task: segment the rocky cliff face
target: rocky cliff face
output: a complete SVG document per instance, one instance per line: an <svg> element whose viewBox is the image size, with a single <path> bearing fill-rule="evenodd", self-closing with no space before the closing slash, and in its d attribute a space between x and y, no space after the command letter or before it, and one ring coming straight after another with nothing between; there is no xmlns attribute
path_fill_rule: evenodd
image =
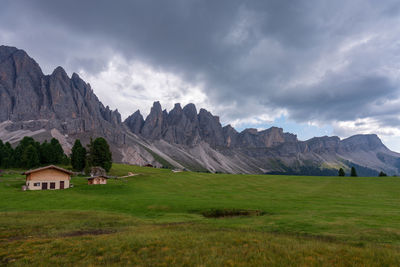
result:
<svg viewBox="0 0 400 267"><path fill-rule="evenodd" d="M104 107L93 92L89 84L86 84L75 72L70 79L62 67L57 67L51 75L44 75L36 62L26 54L23 50L2 46L0 50L0 100L1 106L0 121L8 121L17 122L33 120L54 120L67 121L69 124L65 126L65 131L70 134L97 129L105 123L115 126L121 125L121 117L118 111L111 111L108 107Z"/></svg>
<svg viewBox="0 0 400 267"><path fill-rule="evenodd" d="M24 136L28 135L40 139L55 137L59 139L67 153L76 138L80 138L86 144L91 137L103 136L110 142L114 160L127 163L143 165L149 163L158 166L172 166L194 170L239 173L294 172L312 168L318 170L326 168L336 169L340 167L349 168L352 163L378 171L382 170L390 174L400 173L400 154L388 150L376 135L358 135L342 140L337 137L318 137L305 141L299 141L296 135L283 132L283 129L275 127L266 130L246 129L239 133L230 125L222 127L219 117L202 108L198 113L194 104L189 104L183 107L177 103L171 111L163 110L159 102L155 102L148 116L144 119L139 110L134 113L123 122L117 110L113 111L103 105L96 96L90 86L74 73L70 78L62 67L58 67L49 75L44 75L38 64L23 51L12 47L0 46L0 139L16 143Z"/></svg>
<svg viewBox="0 0 400 267"><path fill-rule="evenodd" d="M222 127L218 116L213 115L208 111L201 108L198 114L194 104L188 104L182 109L179 103L175 104L174 108L169 112L163 111L159 102L154 102L149 115L144 121L138 110L123 122L133 133L138 134L147 139L156 140L164 140L171 143L193 146L198 144L202 141L207 143L214 148L228 147L233 148L269 148L278 146L280 144L288 142L298 142L296 135L288 133L284 133L282 128L273 127L269 129L261 131L254 129L247 129L239 133L230 125Z"/></svg>
<svg viewBox="0 0 400 267"><path fill-rule="evenodd" d="M23 51L12 47L0 46L0 137L8 141L17 141L25 135L41 135L36 137L40 139L47 139L53 137L62 138L63 147L68 152L71 145L67 138L80 137L89 140L90 136L103 136L112 142L119 145L123 144L125 135L121 130L121 117L117 110L113 111L103 105L94 93L89 84L85 83L75 72L70 79L62 67L58 67L49 75L44 75L38 64Z"/></svg>
<svg viewBox="0 0 400 267"><path fill-rule="evenodd" d="M128 117L124 122L127 125L131 132L138 134L140 133L142 129L144 124L144 120L142 115L141 115L139 110L137 110L137 111Z"/></svg>
<svg viewBox="0 0 400 267"><path fill-rule="evenodd" d="M318 153L337 153L341 144L340 138L335 136L333 137L323 136L325 137L315 137L305 142L305 151L308 151Z"/></svg>
<svg viewBox="0 0 400 267"><path fill-rule="evenodd" d="M238 147L257 148L272 148L284 143L289 143L298 142L296 135L288 133L284 133L282 128L272 127L268 129L261 131L257 131L257 129L245 129L242 133L238 134L236 139L237 141L235 145Z"/></svg>
<svg viewBox="0 0 400 267"><path fill-rule="evenodd" d="M371 167L375 170L385 170L394 173L398 173L400 155L387 149L376 135L358 135L342 140L338 137L316 137L306 141L299 141L296 135L284 132L281 128L274 127L261 131L252 128L246 129L239 133L230 125L222 127L218 118L203 108L198 113L194 104L188 104L183 108L178 104L169 112L163 111L159 102L155 102L148 117L144 120L135 112L124 122L132 132L156 143L163 141L173 145L179 145L180 149L185 148L196 153L191 155L196 159L188 159L179 154L183 151L175 151L170 147L164 152L172 158L179 158L180 162L190 161L190 165L197 164L200 157L200 166L213 171L232 170L239 166L238 160L247 166L240 166L240 170L250 168L255 172L264 172L280 170L284 172L289 169L295 173L294 165L297 168L311 165L318 170L321 166L350 168L349 164ZM218 157L222 158L220 164L230 162L231 166L225 166L223 170L210 165L210 160L216 161L215 155L210 159L203 154L210 153L210 150L221 153ZM364 174L376 173L372 170Z"/></svg>
<svg viewBox="0 0 400 267"><path fill-rule="evenodd" d="M370 151L385 150L387 149L378 137L377 135L373 134L370 134L366 135L355 135L343 140L341 143L341 149L348 152L361 150L366 151Z"/></svg>

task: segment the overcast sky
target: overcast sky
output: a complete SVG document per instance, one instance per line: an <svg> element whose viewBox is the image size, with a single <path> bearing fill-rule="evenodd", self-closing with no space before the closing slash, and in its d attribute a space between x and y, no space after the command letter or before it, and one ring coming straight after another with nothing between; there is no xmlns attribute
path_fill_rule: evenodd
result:
<svg viewBox="0 0 400 267"><path fill-rule="evenodd" d="M106 0L79 1L29 0L0 0L0 43L23 49L38 62L47 75L60 64L71 75L74 71L90 84L103 103L119 110L124 119L139 108L146 116L153 101L159 100L164 108L170 109L176 101L183 105L192 102L220 116L223 124L230 123L240 130L246 127L265 128L274 125L296 134L302 139L324 135L337 135L343 138L358 133L377 133L389 148L400 151L400 1L318 0L291 1L179 0L112 1Z"/></svg>

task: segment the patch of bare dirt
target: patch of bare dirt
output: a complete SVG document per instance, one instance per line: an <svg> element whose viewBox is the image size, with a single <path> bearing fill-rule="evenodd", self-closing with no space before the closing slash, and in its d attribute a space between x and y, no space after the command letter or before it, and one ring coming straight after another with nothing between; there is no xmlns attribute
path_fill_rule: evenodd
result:
<svg viewBox="0 0 400 267"><path fill-rule="evenodd" d="M204 217L209 218L215 218L236 217L244 217L259 216L266 215L267 213L263 211L259 210L253 210L233 209L212 209L210 210L204 211L201 213Z"/></svg>
<svg viewBox="0 0 400 267"><path fill-rule="evenodd" d="M59 236L64 237L72 237L88 235L101 235L114 233L117 231L113 230L97 229L92 229L90 230L81 230L70 232L64 233Z"/></svg>

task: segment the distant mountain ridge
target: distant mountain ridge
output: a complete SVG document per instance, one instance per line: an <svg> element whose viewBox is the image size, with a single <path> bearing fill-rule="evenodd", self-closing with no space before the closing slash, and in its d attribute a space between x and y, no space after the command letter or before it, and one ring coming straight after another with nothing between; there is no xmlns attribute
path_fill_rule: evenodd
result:
<svg viewBox="0 0 400 267"><path fill-rule="evenodd" d="M285 133L282 128L274 127L260 131L253 128L248 128L238 133L231 125L221 126L218 116L214 116L205 109L201 109L198 114L195 105L190 103L182 109L179 103L176 103L173 109L169 112L166 110L162 110L160 103L156 101L145 121L139 110L138 110L127 118L123 123L128 127L131 132L142 136L147 139L152 140L162 139L170 143L180 144L193 146L203 141L207 142L212 147L237 148L270 148L278 146L284 143L290 143L298 145L296 148L299 152L341 152L359 150L374 150L379 149L388 150L376 134L357 135L341 140L336 136L315 137L306 141L298 141L296 134Z"/></svg>
<svg viewBox="0 0 400 267"><path fill-rule="evenodd" d="M114 159L119 162L143 165L149 163L158 166L184 168L196 171L204 171L238 173L300 173L308 172L332 174L340 167L348 169L353 165L360 166L366 174L373 175L380 170L392 174L400 173L400 154L389 150L376 135L357 135L341 140L337 137L316 137L306 141L298 141L296 134L286 133L280 128L274 127L261 131L254 129L248 129L238 132L230 125L222 126L218 117L203 109L197 110L194 104L189 104L183 107L177 103L171 111L163 110L159 102L155 102L148 116L144 118L138 110L122 122L118 110L113 111L101 103L89 85L74 72L70 79L62 67L57 67L51 75L44 75L38 64L23 51L13 47L0 46L0 139L13 143L18 142L23 136L30 135L40 140L56 137L62 143L64 150L68 153L75 138L79 138L86 144L92 136L103 136L111 143Z"/></svg>

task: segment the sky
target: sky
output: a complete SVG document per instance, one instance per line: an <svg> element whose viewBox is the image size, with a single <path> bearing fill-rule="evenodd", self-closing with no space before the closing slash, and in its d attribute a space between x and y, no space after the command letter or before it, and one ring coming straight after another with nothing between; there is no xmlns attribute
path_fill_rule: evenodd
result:
<svg viewBox="0 0 400 267"><path fill-rule="evenodd" d="M230 124L239 130L250 127L260 129L277 126L296 134L301 141L315 136L334 135L344 138L356 134L376 133L391 150L400 151L400 2L388 0L377 1L359 0L310 0L304 1L274 0L258 1L220 0L110 1L106 0L68 1L40 0L0 0L0 44L14 46L24 50L39 63L44 73L49 74L58 66L62 66L70 76L74 71L88 82L102 102L121 113L123 120L138 109L146 116L155 100L168 110L176 103L186 104L193 103L219 116L223 125Z"/></svg>

